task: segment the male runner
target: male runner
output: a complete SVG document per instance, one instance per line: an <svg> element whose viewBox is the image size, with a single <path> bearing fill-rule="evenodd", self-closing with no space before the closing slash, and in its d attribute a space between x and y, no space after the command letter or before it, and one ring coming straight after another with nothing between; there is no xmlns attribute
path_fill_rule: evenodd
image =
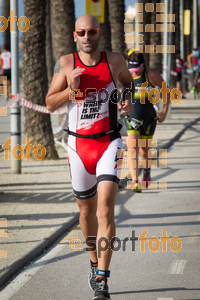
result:
<svg viewBox="0 0 200 300"><path fill-rule="evenodd" d="M77 19L75 26L74 40L78 45L81 50L77 53L71 54L61 57L56 64L54 71L54 76L48 93L46 99L47 108L52 112L67 103L69 110L69 122L68 155L72 185L76 199L80 212L80 226L89 249L91 249L91 240L87 237L94 237L98 240L102 237L107 238L108 242L115 236L114 209L115 200L118 188L117 167L117 149L122 149L122 142L117 125L117 107L121 109L121 113L130 113L133 109L131 93L126 94L126 100L116 104L116 93L113 94L118 79L124 90L128 87L133 94L134 92L134 84L131 75L127 68L125 60L120 53L104 52L99 52L99 42L102 38L102 32L98 21L93 15L84 15ZM95 294L93 299L110 299L107 282L107 277L109 277L109 267L112 251L109 247L106 252L101 252L101 256L97 257L97 251L90 251L91 267L89 282L91 288L95 290ZM75 98L82 101L78 103L69 100L69 95L74 89L78 89L84 95ZM98 185L98 197L97 194L97 183Z"/></svg>

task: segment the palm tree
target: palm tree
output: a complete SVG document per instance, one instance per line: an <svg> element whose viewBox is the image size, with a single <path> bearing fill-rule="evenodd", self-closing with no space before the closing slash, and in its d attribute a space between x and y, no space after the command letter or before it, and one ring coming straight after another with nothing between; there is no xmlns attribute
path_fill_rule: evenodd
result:
<svg viewBox="0 0 200 300"><path fill-rule="evenodd" d="M4 45L7 45L10 49L10 22L8 22L8 27L4 32ZM8 17L10 16L10 1L4 1L4 16L8 21Z"/></svg>
<svg viewBox="0 0 200 300"><path fill-rule="evenodd" d="M50 4L50 0L46 0L46 63L47 69L48 85L50 85L52 79L53 73L54 64L55 64L53 56L52 42L51 27L51 13Z"/></svg>
<svg viewBox="0 0 200 300"><path fill-rule="evenodd" d="M175 32L171 32L172 38L171 44L174 45L175 45L175 53L172 53L171 56L171 69L172 71L176 71L176 51L180 50L180 28L179 13L179 9L176 8L179 7L179 0L175 0L177 1L173 1L173 12L171 13L175 14ZM171 74L170 87L171 89L175 87L176 87L176 83L177 77Z"/></svg>
<svg viewBox="0 0 200 300"><path fill-rule="evenodd" d="M141 1L137 3L143 3L143 33L144 37L143 35L144 43L143 41L144 47L143 51L144 55L146 64L148 67L149 65L150 54L145 52L145 47L146 45L150 45L150 34L149 32L145 32L145 26L146 24L150 24L151 22L151 14L153 13L149 12L146 12L145 8L145 4L148 2L149 4L149 1L145 0L141 0Z"/></svg>
<svg viewBox="0 0 200 300"><path fill-rule="evenodd" d="M111 31L109 17L109 13L108 0L105 0L105 18L104 23L102 23L101 22L100 27L103 32L103 38L100 42L100 50L103 51L112 51L111 40Z"/></svg>
<svg viewBox="0 0 200 300"><path fill-rule="evenodd" d="M126 48L124 40L124 19L125 9L124 0L108 0L109 10L109 18L111 26L111 37L112 51L116 51L122 53L120 54L125 55L125 50Z"/></svg>
<svg viewBox="0 0 200 300"><path fill-rule="evenodd" d="M162 43L161 34L160 32L156 32L156 3L158 3L162 1L158 1L152 0L154 1L150 1L154 4L154 10L151 14L151 24L155 24L154 27L154 33L153 31L150 35L150 45L154 45L155 49L156 47L156 45L161 45ZM152 53L150 54L149 67L155 70L159 73L161 74L162 72L162 54L160 53Z"/></svg>
<svg viewBox="0 0 200 300"><path fill-rule="evenodd" d="M73 32L75 29L75 20L74 1L72 0L51 0L51 14L53 30L53 52L54 50L55 61L57 61L61 56L76 52L76 45L74 42L73 36ZM58 125L60 125L62 121L64 115L59 115L58 121Z"/></svg>
<svg viewBox="0 0 200 300"><path fill-rule="evenodd" d="M76 52L76 46L73 39L73 32L75 29L75 27L74 1L72 0L51 0L51 13L53 29L53 46L55 58L56 62L61 56L71 53Z"/></svg>
<svg viewBox="0 0 200 300"><path fill-rule="evenodd" d="M24 3L24 10L25 14L30 21L31 26L23 35L23 78L25 98L32 102L45 106L45 99L48 87L47 80L46 55L45 54L45 18L46 0L26 0ZM24 108L24 139L30 138L30 143L34 146L41 143L46 149L46 158L50 159L53 158L58 158L58 155L54 145L54 141L51 126L50 115L37 112L28 108Z"/></svg>

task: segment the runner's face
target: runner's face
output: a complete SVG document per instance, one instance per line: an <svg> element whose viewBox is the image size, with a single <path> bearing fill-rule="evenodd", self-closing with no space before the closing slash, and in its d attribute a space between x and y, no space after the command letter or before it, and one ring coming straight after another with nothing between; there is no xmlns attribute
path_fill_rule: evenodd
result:
<svg viewBox="0 0 200 300"><path fill-rule="evenodd" d="M98 48L99 42L99 35L98 31L97 34L93 36L89 36L87 32L86 32L84 37L80 37L76 34L77 43L79 47L83 52L88 53L92 53ZM91 29L89 28L80 28L83 29Z"/></svg>
<svg viewBox="0 0 200 300"><path fill-rule="evenodd" d="M98 32L93 36L88 35L88 32L86 31L84 36L82 37L78 36L78 34L76 33L74 34L75 40L82 51L86 53L93 53L98 47L101 35L101 32ZM82 30L87 29L98 28L94 21L90 19L82 19L77 25L76 31L77 30Z"/></svg>

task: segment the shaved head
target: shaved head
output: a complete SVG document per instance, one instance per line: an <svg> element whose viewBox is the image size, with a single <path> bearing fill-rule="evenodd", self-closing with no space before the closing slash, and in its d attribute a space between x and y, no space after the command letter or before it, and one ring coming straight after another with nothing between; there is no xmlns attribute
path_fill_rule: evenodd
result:
<svg viewBox="0 0 200 300"><path fill-rule="evenodd" d="M81 29L83 29L81 28L86 29L86 25L89 28L100 28L100 25L98 19L94 16L89 14L85 14L85 15L80 16L77 20L75 24L75 30Z"/></svg>
<svg viewBox="0 0 200 300"><path fill-rule="evenodd" d="M98 31L96 30L94 34L90 34L89 35L88 30L96 29L100 29L100 25L98 19L94 16L89 14L85 14L78 18L75 24L74 40L78 45L80 49L81 50L85 53L91 53L95 52L98 48L99 46L99 42L102 38L102 31L100 30ZM82 31L84 35L78 35L76 31Z"/></svg>

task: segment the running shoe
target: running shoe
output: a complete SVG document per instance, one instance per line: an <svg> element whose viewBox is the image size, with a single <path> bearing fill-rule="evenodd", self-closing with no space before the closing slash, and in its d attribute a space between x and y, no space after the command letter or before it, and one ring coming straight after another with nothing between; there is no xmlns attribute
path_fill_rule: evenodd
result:
<svg viewBox="0 0 200 300"><path fill-rule="evenodd" d="M190 90L191 95L192 94L196 93L195 92L195 87L191 87L193 88Z"/></svg>
<svg viewBox="0 0 200 300"><path fill-rule="evenodd" d="M127 184L128 180L127 178L123 179L120 179L119 184L119 189L125 188Z"/></svg>
<svg viewBox="0 0 200 300"><path fill-rule="evenodd" d="M132 191L135 193L141 193L142 189L138 182L138 180L135 180L135 182L132 188Z"/></svg>
<svg viewBox="0 0 200 300"><path fill-rule="evenodd" d="M110 296L108 290L107 279L101 280L100 278L96 278L95 287L95 294L93 300L110 300Z"/></svg>
<svg viewBox="0 0 200 300"><path fill-rule="evenodd" d="M151 180L150 173L150 169L147 171L144 170L143 172L143 176L142 181L146 182L146 188L148 188L149 183Z"/></svg>
<svg viewBox="0 0 200 300"><path fill-rule="evenodd" d="M91 268L90 273L88 279L88 283L91 289L94 290L95 290L96 277L96 273L98 266L99 265L93 266L91 261Z"/></svg>

